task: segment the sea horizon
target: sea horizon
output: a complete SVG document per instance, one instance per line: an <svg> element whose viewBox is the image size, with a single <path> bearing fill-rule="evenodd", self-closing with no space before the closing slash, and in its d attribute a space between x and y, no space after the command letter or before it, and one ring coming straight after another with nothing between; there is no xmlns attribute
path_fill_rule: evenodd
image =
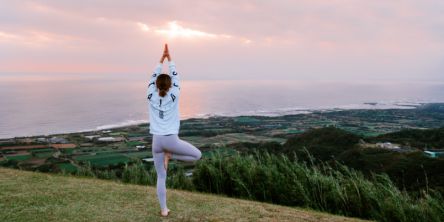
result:
<svg viewBox="0 0 444 222"><path fill-rule="evenodd" d="M375 109L379 110L390 109L414 109L421 105L435 103L441 103L439 102L422 102L418 103L412 102L395 102L392 104L373 102L367 102L369 103L357 104L351 104L342 106L327 108L326 107L317 109L299 109L285 108L278 110L273 110L267 111L263 110L257 111L248 111L244 113L220 114L201 114L198 116L181 118L181 122L190 119L202 119L222 117L258 116L274 117L290 115L309 114L315 112L329 112L345 110L362 110ZM46 136L53 135L88 132L108 130L124 127L134 126L142 124L149 124L148 118L147 120L128 120L121 122L112 123L98 126L94 128L82 129L77 130L59 131L50 132L42 134L29 134L6 136L8 137L0 136L0 139L6 139L28 137Z"/></svg>
<svg viewBox="0 0 444 222"><path fill-rule="evenodd" d="M50 74L35 75L32 79L29 74L0 76L0 138L6 138L69 133L99 130L144 123L148 123L148 109L146 99L146 87L150 75L141 73L132 75L116 74L67 75L63 74L58 75ZM240 116L244 115L275 116L307 113L318 110L351 109L375 109L408 108L414 104L444 102L444 82L361 81L293 80L257 80L253 82L246 80L188 80L185 73L182 79L180 102L181 119L198 118L207 118L213 116Z"/></svg>

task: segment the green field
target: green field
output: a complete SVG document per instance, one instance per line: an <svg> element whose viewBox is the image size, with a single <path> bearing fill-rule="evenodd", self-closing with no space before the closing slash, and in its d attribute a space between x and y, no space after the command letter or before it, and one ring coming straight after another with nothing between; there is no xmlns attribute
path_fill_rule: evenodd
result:
<svg viewBox="0 0 444 222"><path fill-rule="evenodd" d="M115 153L105 153L107 154L87 155L77 156L73 158L77 161L83 161L90 162L93 166L100 167L104 167L110 165L115 165L121 163L126 163L131 162L131 159L123 154Z"/></svg>
<svg viewBox="0 0 444 222"><path fill-rule="evenodd" d="M29 152L34 153L40 153L49 152L53 152L56 150L52 148L44 148L42 149L34 149Z"/></svg>
<svg viewBox="0 0 444 222"><path fill-rule="evenodd" d="M286 133L293 134L299 134L305 132L304 130L289 129L284 131L286 131Z"/></svg>
<svg viewBox="0 0 444 222"><path fill-rule="evenodd" d="M66 149L61 149L61 152L65 154L72 154L74 152L75 148L64 148Z"/></svg>
<svg viewBox="0 0 444 222"><path fill-rule="evenodd" d="M134 147L138 145L143 145L145 144L139 141L130 141L125 144L130 147Z"/></svg>
<svg viewBox="0 0 444 222"><path fill-rule="evenodd" d="M114 133L109 133L110 136L119 136L126 135L129 133L125 132L112 132Z"/></svg>
<svg viewBox="0 0 444 222"><path fill-rule="evenodd" d="M247 116L241 116L239 117L235 117L234 120L235 122L242 123L259 123L262 121L258 119L253 117Z"/></svg>
<svg viewBox="0 0 444 222"><path fill-rule="evenodd" d="M148 135L148 133L128 133L128 136L129 138L134 137L143 137Z"/></svg>
<svg viewBox="0 0 444 222"><path fill-rule="evenodd" d="M34 155L39 158L45 158L49 157L53 155L53 152L37 152L39 153L35 153Z"/></svg>
<svg viewBox="0 0 444 222"><path fill-rule="evenodd" d="M25 155L20 155L10 156L6 156L7 161L8 160L12 160L21 161L26 160L32 157L32 155L27 154Z"/></svg>
<svg viewBox="0 0 444 222"><path fill-rule="evenodd" d="M126 156L136 158L147 158L152 157L152 152L150 151L143 151L141 152L135 152L125 153Z"/></svg>
<svg viewBox="0 0 444 222"><path fill-rule="evenodd" d="M60 169L60 170L64 171L68 173L72 173L76 171L77 169L78 168L70 163L58 163L60 164L56 164Z"/></svg>
<svg viewBox="0 0 444 222"><path fill-rule="evenodd" d="M223 134L211 137L189 136L181 138L198 147L214 145L218 147L224 146L235 143L248 142L269 142L273 141L281 143L287 141L282 138L265 136L249 134L245 133L229 133L227 134Z"/></svg>

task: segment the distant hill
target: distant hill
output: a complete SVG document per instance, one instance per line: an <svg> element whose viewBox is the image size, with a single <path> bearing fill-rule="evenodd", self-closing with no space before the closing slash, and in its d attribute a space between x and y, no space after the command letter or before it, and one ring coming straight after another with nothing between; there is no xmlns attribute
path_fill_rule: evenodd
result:
<svg viewBox="0 0 444 222"><path fill-rule="evenodd" d="M444 103L426 103L428 104L423 104L423 105L418 107L417 109L421 111L432 112L440 113L444 113Z"/></svg>
<svg viewBox="0 0 444 222"><path fill-rule="evenodd" d="M30 172L10 169L0 168L0 221L132 221L160 221L155 187L125 184L112 181L49 174ZM343 222L352 221L362 221L362 220L331 215L298 208L294 208L205 194L174 190L168 190L168 200L169 207L172 211L167 221L299 221L339 221Z"/></svg>
<svg viewBox="0 0 444 222"><path fill-rule="evenodd" d="M386 134L371 138L369 140L376 141L389 141L411 146L422 149L427 149L425 148L434 149L444 149L444 126L443 128L419 130L421 129L407 129L396 132Z"/></svg>
<svg viewBox="0 0 444 222"><path fill-rule="evenodd" d="M408 129L397 132L382 135L374 137L365 137L359 136L344 130L332 127L325 127L327 128L313 129L289 139L282 147L282 149L274 148L273 150L279 152L283 152L288 155L295 153L298 159L305 161L310 161L307 150L317 163L337 161L370 176L374 173L386 173L395 182L399 189L417 192L422 189L426 189L431 188L439 191L444 195L444 175L442 172L444 165L444 158L431 158L426 156L420 149L429 148L439 148L444 149L444 128L430 129L423 130L415 129ZM358 144L360 140L371 143L386 142L398 143L416 148L406 152L399 152L387 149L379 148L366 148ZM434 106L433 110L438 109Z"/></svg>
<svg viewBox="0 0 444 222"><path fill-rule="evenodd" d="M287 154L291 154L291 152L295 152L298 157L304 160L308 160L307 151L318 160L325 161L330 160L335 157L347 150L354 148L359 141L360 137L356 135L341 129L333 127L325 127L327 128L313 129L291 138L289 138L283 147L283 151L287 153Z"/></svg>

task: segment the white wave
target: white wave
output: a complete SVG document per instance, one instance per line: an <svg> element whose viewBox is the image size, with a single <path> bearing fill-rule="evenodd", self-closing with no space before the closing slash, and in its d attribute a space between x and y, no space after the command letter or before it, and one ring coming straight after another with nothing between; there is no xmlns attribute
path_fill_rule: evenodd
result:
<svg viewBox="0 0 444 222"><path fill-rule="evenodd" d="M320 106L312 108L290 107L283 107L269 110L265 109L252 110L242 111L222 112L206 113L200 113L194 116L186 116L182 119L197 118L224 117L247 116L268 116L273 117L277 116L288 115L307 114L315 112L327 112L344 110L367 109L413 109L428 102L406 101L379 101L377 102L368 102L364 103L352 104L329 106Z"/></svg>
<svg viewBox="0 0 444 222"><path fill-rule="evenodd" d="M99 130L110 129L122 127L134 125L138 125L144 123L148 123L148 121L146 120L128 120L119 123L103 125L96 127L96 130Z"/></svg>

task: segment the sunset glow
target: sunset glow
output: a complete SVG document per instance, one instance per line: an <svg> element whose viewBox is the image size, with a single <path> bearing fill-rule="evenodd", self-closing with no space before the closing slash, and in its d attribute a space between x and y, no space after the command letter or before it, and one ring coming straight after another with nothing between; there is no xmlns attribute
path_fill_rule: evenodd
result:
<svg viewBox="0 0 444 222"><path fill-rule="evenodd" d="M158 29L154 31L157 33L163 35L169 38L215 38L218 36L217 35L197 30L189 29L190 28L185 28L178 24L177 21L173 21L168 23L168 27L165 29Z"/></svg>
<svg viewBox="0 0 444 222"><path fill-rule="evenodd" d="M340 1L278 1L240 2L234 5L228 1L193 1L192 8L189 2L168 1L164 2L141 1L135 0L123 3L116 1L93 1L87 4L63 0L31 1L2 1L0 27L0 72L46 72L53 73L66 72L65 67L80 73L101 72L123 72L142 73L146 71L149 61L157 61L164 42L170 43L174 58L191 79L239 79L262 78L299 79L352 79L365 80L406 79L443 80L444 41L442 37L444 28L443 2L438 0L425 1L409 0L401 4L395 1L347 1L347 5ZM275 72L280 75L269 75Z"/></svg>

